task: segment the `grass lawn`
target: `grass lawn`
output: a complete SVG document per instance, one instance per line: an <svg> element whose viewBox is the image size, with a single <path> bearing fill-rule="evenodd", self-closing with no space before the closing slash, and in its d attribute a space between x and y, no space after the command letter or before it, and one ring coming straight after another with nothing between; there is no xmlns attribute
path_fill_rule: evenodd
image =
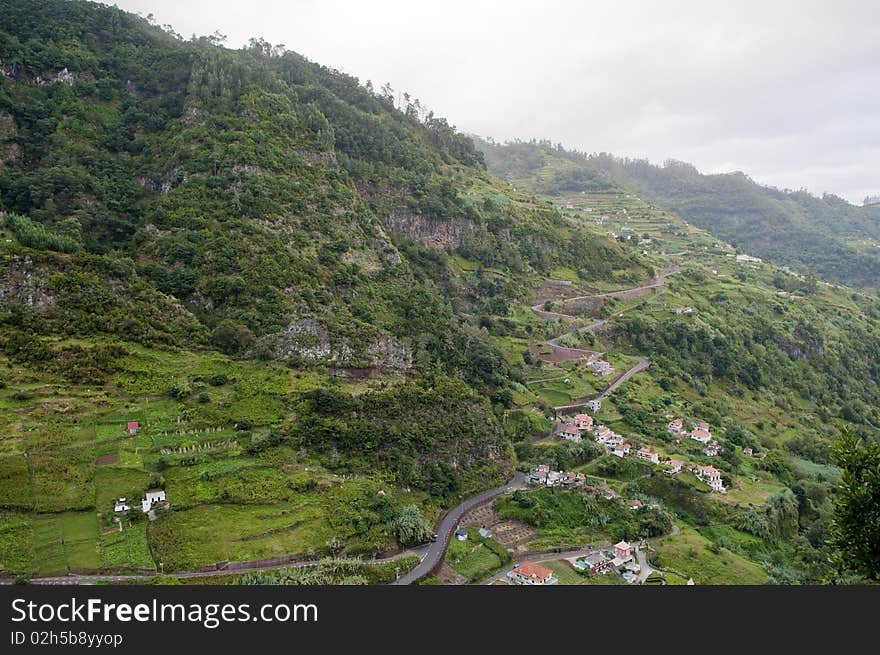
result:
<svg viewBox="0 0 880 655"><path fill-rule="evenodd" d="M114 532L100 536L100 564L102 568L146 569L155 570L155 565L148 546L146 533L147 521L140 521L124 528L123 532Z"/></svg>
<svg viewBox="0 0 880 655"><path fill-rule="evenodd" d="M474 583L485 578L509 563L509 557L504 561L497 551L504 551L503 547L491 540L480 537L477 528L470 528L468 532L468 539L464 541L453 539L450 543L445 559L446 563L459 573ZM490 542L495 548L489 547Z"/></svg>
<svg viewBox="0 0 880 655"><path fill-rule="evenodd" d="M566 561L560 560L561 561L545 562L539 564L552 570L560 585L626 585L627 583L612 572L602 575L591 576L587 575L582 575L573 569Z"/></svg>
<svg viewBox="0 0 880 655"><path fill-rule="evenodd" d="M70 571L87 571L100 569L100 559L98 550L98 522L94 512L86 511L38 516L33 523L34 555L34 571L40 575L64 574Z"/></svg>
<svg viewBox="0 0 880 655"><path fill-rule="evenodd" d="M692 577L697 584L722 585L750 585L765 584L768 578L767 574L759 565L723 548L713 553L711 542L691 528L685 528L680 535L661 538L652 543L655 551L651 561L660 569L674 572Z"/></svg>

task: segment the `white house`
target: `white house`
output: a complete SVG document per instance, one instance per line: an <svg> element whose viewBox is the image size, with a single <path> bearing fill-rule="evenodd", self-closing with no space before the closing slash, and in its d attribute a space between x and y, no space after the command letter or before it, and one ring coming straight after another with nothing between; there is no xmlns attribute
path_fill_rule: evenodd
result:
<svg viewBox="0 0 880 655"><path fill-rule="evenodd" d="M708 430L700 428L696 428L691 433L691 439L692 439L701 443L706 444L712 439L712 435Z"/></svg>
<svg viewBox="0 0 880 655"><path fill-rule="evenodd" d="M670 459L665 464L666 468L666 472L670 475L674 475L680 472L683 465L682 461Z"/></svg>
<svg viewBox="0 0 880 655"><path fill-rule="evenodd" d="M155 504L159 503L166 502L166 494L164 490L151 490L153 491L146 491L145 498L142 502L142 511L145 513L149 512Z"/></svg>
<svg viewBox="0 0 880 655"><path fill-rule="evenodd" d="M711 487L713 491L722 492L722 493L726 491L723 485L721 477L721 472L711 466L706 466L698 465L693 469L698 478Z"/></svg>
<svg viewBox="0 0 880 655"><path fill-rule="evenodd" d="M625 541L621 541L614 545L614 553L615 557L612 561L612 565L619 568L627 562L632 561L632 546Z"/></svg>
<svg viewBox="0 0 880 655"><path fill-rule="evenodd" d="M682 419L675 419L668 424L668 432L673 435L681 435L684 429Z"/></svg>
<svg viewBox="0 0 880 655"><path fill-rule="evenodd" d="M612 454L618 457L622 458L630 453L631 447L629 443L623 442L618 444L613 447Z"/></svg>
<svg viewBox="0 0 880 655"><path fill-rule="evenodd" d="M587 408L594 414L598 412L601 408L601 400L595 399L587 402Z"/></svg>
<svg viewBox="0 0 880 655"><path fill-rule="evenodd" d="M536 564L529 562L523 562L508 572L507 576L513 584L524 585L550 585L557 584L558 580L554 578L551 570Z"/></svg>
<svg viewBox="0 0 880 655"><path fill-rule="evenodd" d="M595 428L594 433L596 441L600 443L607 443L608 439L614 434L608 427L603 425L599 425L599 426Z"/></svg>
<svg viewBox="0 0 880 655"><path fill-rule="evenodd" d="M114 512L118 513L123 512L127 512L130 508L125 497L120 497L115 503Z"/></svg>
<svg viewBox="0 0 880 655"><path fill-rule="evenodd" d="M636 457L641 460L649 462L655 464L659 464L659 455L653 452L646 448L642 448L637 452Z"/></svg>
<svg viewBox="0 0 880 655"><path fill-rule="evenodd" d="M581 435L579 430L573 425L567 425L564 429L558 432L558 436L570 441L579 442L581 441Z"/></svg>
<svg viewBox="0 0 880 655"><path fill-rule="evenodd" d="M709 457L714 457L718 455L719 451L719 446L716 444L708 444L703 450L704 454Z"/></svg>

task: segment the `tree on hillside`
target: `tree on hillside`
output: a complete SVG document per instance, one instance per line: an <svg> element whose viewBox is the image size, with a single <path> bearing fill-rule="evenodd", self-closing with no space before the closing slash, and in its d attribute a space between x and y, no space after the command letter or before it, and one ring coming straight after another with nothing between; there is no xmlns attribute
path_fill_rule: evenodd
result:
<svg viewBox="0 0 880 655"><path fill-rule="evenodd" d="M880 580L880 445L873 443L865 443L844 429L833 448L833 460L842 472L831 530L833 544L837 551L836 560L839 572L850 570L862 575L871 580Z"/></svg>
<svg viewBox="0 0 880 655"><path fill-rule="evenodd" d="M429 526L422 516L418 507L412 504L404 507L400 512L390 523L389 528L394 537L403 545L410 545L423 543L429 539L431 534Z"/></svg>

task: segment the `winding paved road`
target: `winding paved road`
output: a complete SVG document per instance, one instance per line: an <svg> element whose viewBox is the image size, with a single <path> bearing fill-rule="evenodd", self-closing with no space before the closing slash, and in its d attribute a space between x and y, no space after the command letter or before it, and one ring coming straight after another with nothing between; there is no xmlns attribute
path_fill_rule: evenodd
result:
<svg viewBox="0 0 880 655"><path fill-rule="evenodd" d="M400 578L393 584L410 584L429 574L441 563L452 535L465 513L503 494L527 487L527 476L521 472L517 472L507 484L468 497L445 514L437 528L438 540L427 545L408 550L391 557L364 561L370 563L388 563L413 555L420 557L421 561L415 568ZM146 582L159 573L148 574L110 574L84 575L72 574L64 576L32 578L29 583L39 585L93 585L100 582L109 583ZM318 559L296 562L234 570L196 571L169 572L167 575L182 579L203 578L276 570L286 568L299 568L319 565ZM0 580L0 584L14 584L12 579Z"/></svg>
<svg viewBox="0 0 880 655"><path fill-rule="evenodd" d="M609 397L611 393L636 374L648 369L652 363L647 358L639 357L636 364L612 381L608 388L596 396L581 398L570 404L554 407L555 410L564 412L582 409L590 400L603 400ZM651 289L662 287L669 276L679 272L679 268L673 268L661 272L655 279L643 285L629 289L616 291L595 293L564 299L562 303L574 300L611 297L616 298L626 298L635 297ZM569 348L560 344L558 340L569 334L579 334L596 331L607 323L607 319L599 319L587 325L574 328L547 341L552 348ZM532 311L539 317L547 319L551 318L574 319L578 317L556 312L550 312L539 309L544 305L543 301L531 306Z"/></svg>
<svg viewBox="0 0 880 655"><path fill-rule="evenodd" d="M472 509L489 501L500 495L527 487L527 477L521 472L517 472L512 480L506 484L477 494L466 499L446 513L437 529L438 539L427 547L427 551L420 564L403 576L395 583L400 585L411 584L428 575L441 563L452 535L464 514Z"/></svg>
<svg viewBox="0 0 880 655"><path fill-rule="evenodd" d="M421 558L420 564L393 583L402 585L414 583L433 572L441 563L453 533L465 513L503 494L527 487L526 475L518 471L508 483L467 498L446 513L437 528L438 540L425 546L409 550L389 558L369 560L376 563L387 563L413 554ZM81 575L72 574L67 576L30 579L32 584L47 585L91 585L100 582L116 583L148 580L157 574ZM314 566L318 564L317 559L234 571L228 570L169 572L169 575L180 578L205 578L235 574ZM604 392L592 398L580 399L573 404L556 407L556 411L579 410L591 399L604 399L628 379L650 366L650 361L640 356L638 363L614 380ZM572 300L600 297L630 298L647 290L663 286L667 277L679 271L672 269L661 273L655 280L641 286L624 290L591 294L567 299ZM599 319L588 325L575 328L548 341L553 347L562 347L556 341L566 334L592 332L606 324L606 319ZM559 318L570 319L576 317L556 312L547 312L540 309L543 303L532 306L533 313L542 318ZM13 580L0 580L0 584L12 584Z"/></svg>

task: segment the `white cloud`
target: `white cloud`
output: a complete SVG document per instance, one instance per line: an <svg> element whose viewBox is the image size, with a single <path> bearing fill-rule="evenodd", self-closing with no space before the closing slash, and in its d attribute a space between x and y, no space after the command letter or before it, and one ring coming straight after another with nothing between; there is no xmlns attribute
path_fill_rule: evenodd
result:
<svg viewBox="0 0 880 655"><path fill-rule="evenodd" d="M670 157L690 161L705 171L722 170L732 162L756 179L776 186L835 192L855 201L880 188L880 5L873 0L813 1L746 0L737 3L676 1L500 2L485 0L451 0L441 3L383 0L268 0L192 2L177 0L117 0L121 8L152 14L185 35L222 31L235 48L254 35L282 44L320 63L412 93L460 128L499 139L540 137L586 151L604 151L661 161Z"/></svg>

